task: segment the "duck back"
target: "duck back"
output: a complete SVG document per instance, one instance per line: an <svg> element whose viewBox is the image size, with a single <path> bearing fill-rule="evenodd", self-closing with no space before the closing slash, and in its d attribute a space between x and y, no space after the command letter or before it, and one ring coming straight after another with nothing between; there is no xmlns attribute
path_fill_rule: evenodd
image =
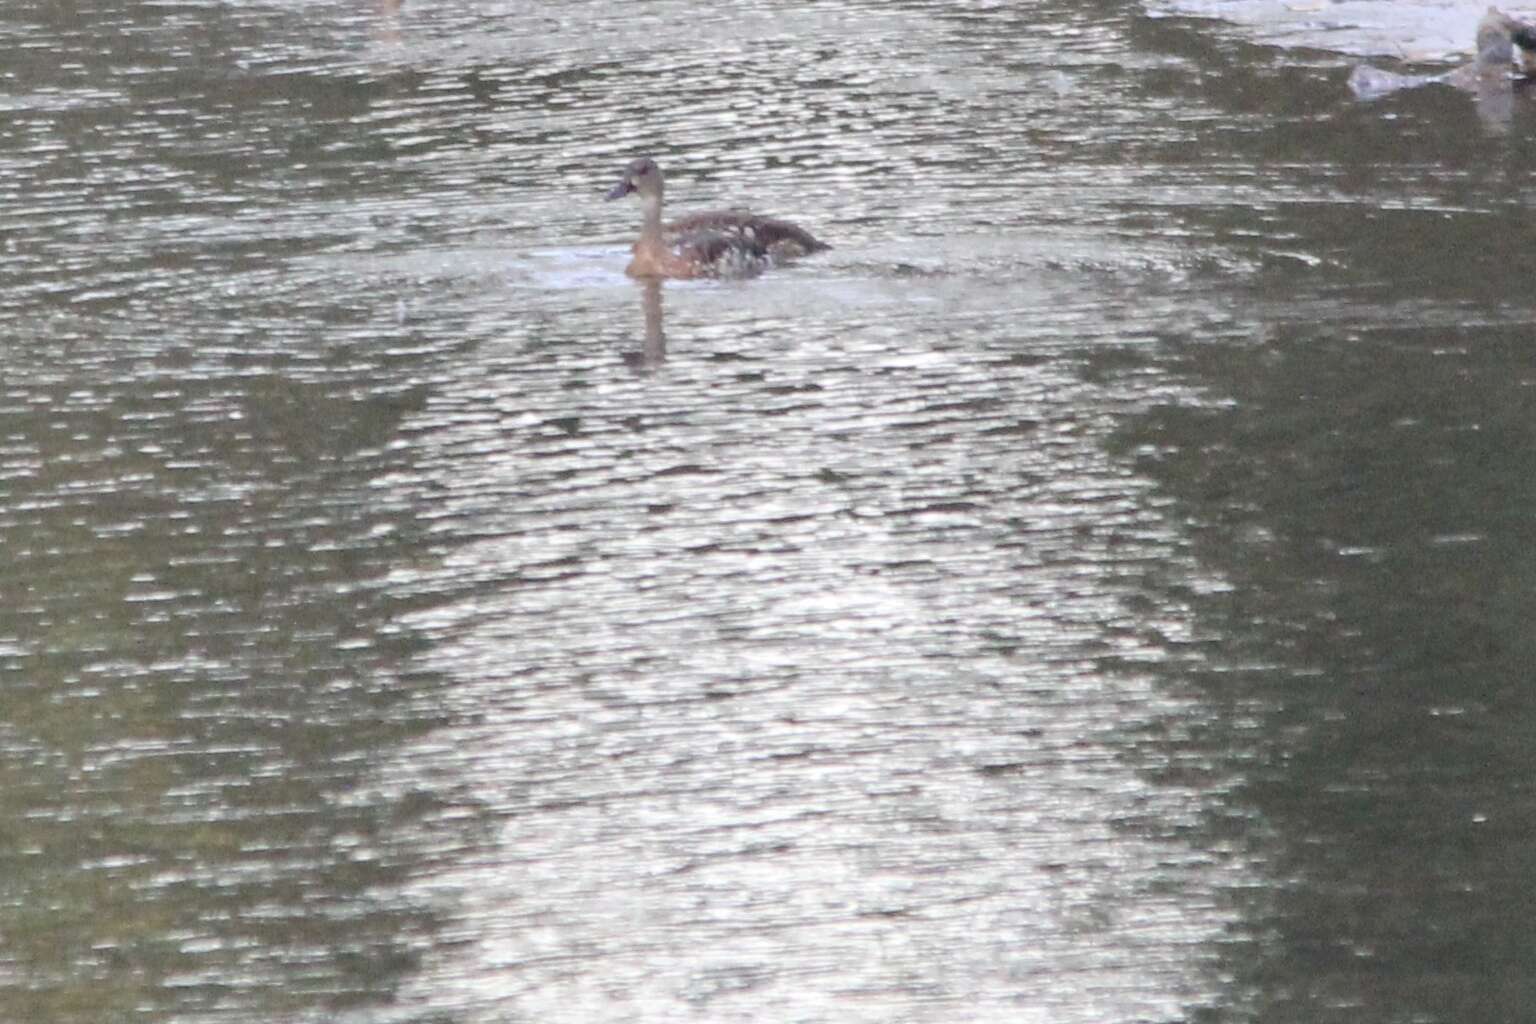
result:
<svg viewBox="0 0 1536 1024"><path fill-rule="evenodd" d="M671 222L665 227L668 233L680 239L702 235L720 236L774 258L790 258L829 249L829 245L818 240L806 230L791 222L752 214L744 211L727 210L703 212L686 216Z"/></svg>

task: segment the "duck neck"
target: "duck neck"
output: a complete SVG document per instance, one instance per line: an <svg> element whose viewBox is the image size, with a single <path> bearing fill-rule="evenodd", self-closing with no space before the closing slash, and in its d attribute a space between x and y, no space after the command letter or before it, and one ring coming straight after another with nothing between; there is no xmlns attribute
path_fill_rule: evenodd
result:
<svg viewBox="0 0 1536 1024"><path fill-rule="evenodd" d="M641 197L642 220L641 243L658 246L662 244L661 196L658 194L653 196L645 195Z"/></svg>

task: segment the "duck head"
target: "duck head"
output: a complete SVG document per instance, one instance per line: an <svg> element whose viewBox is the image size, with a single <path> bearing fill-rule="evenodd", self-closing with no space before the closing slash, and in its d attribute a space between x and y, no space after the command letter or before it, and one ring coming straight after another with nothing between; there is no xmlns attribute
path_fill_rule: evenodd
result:
<svg viewBox="0 0 1536 1024"><path fill-rule="evenodd" d="M628 164L618 182L606 195L608 201L620 199L632 193L637 193L643 202L656 203L661 197L663 185L661 172L655 162L648 158L639 158Z"/></svg>

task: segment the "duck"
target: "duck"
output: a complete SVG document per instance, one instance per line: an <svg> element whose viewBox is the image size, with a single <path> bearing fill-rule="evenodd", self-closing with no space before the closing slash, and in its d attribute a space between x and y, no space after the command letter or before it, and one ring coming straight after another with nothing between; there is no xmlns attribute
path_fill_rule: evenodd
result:
<svg viewBox="0 0 1536 1024"><path fill-rule="evenodd" d="M1475 61L1445 76L1450 83L1467 88L1482 75L1508 76L1513 64L1522 75L1529 73L1533 68L1531 50L1536 47L1536 28L1490 5L1478 25L1475 37L1476 56Z"/></svg>
<svg viewBox="0 0 1536 1024"><path fill-rule="evenodd" d="M1507 92L1512 69L1525 78L1536 74L1536 27L1491 5L1477 25L1475 36L1476 59L1449 72L1435 75L1398 74L1362 64L1353 68L1349 81L1350 88L1361 99L1372 100L1398 90L1431 84L1442 83L1483 95Z"/></svg>
<svg viewBox="0 0 1536 1024"><path fill-rule="evenodd" d="M605 199L613 201L635 194L641 203L642 226L625 273L638 278L747 278L771 267L831 247L792 222L731 210L697 213L663 224L664 179L659 165L647 156L631 161Z"/></svg>

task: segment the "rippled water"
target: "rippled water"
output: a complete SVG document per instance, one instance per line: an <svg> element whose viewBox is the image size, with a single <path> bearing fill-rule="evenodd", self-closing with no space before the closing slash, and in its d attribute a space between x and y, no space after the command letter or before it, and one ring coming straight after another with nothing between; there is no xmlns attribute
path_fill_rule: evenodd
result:
<svg viewBox="0 0 1536 1024"><path fill-rule="evenodd" d="M0 1021L1443 1021L1520 1019L1533 994L1529 653L1532 408L1532 111L1518 91L1496 125L1462 92L1431 87L1360 105L1344 86L1352 60L1325 24L1283 43L1174 5L942 3L185 3L0 5L0 208L4 208L0 429ZM630 156L661 160L678 209L737 204L796 218L836 248L750 282L641 285L622 275L637 210L600 198ZM1403 16L1405 36L1441 24L1439 8Z"/></svg>

